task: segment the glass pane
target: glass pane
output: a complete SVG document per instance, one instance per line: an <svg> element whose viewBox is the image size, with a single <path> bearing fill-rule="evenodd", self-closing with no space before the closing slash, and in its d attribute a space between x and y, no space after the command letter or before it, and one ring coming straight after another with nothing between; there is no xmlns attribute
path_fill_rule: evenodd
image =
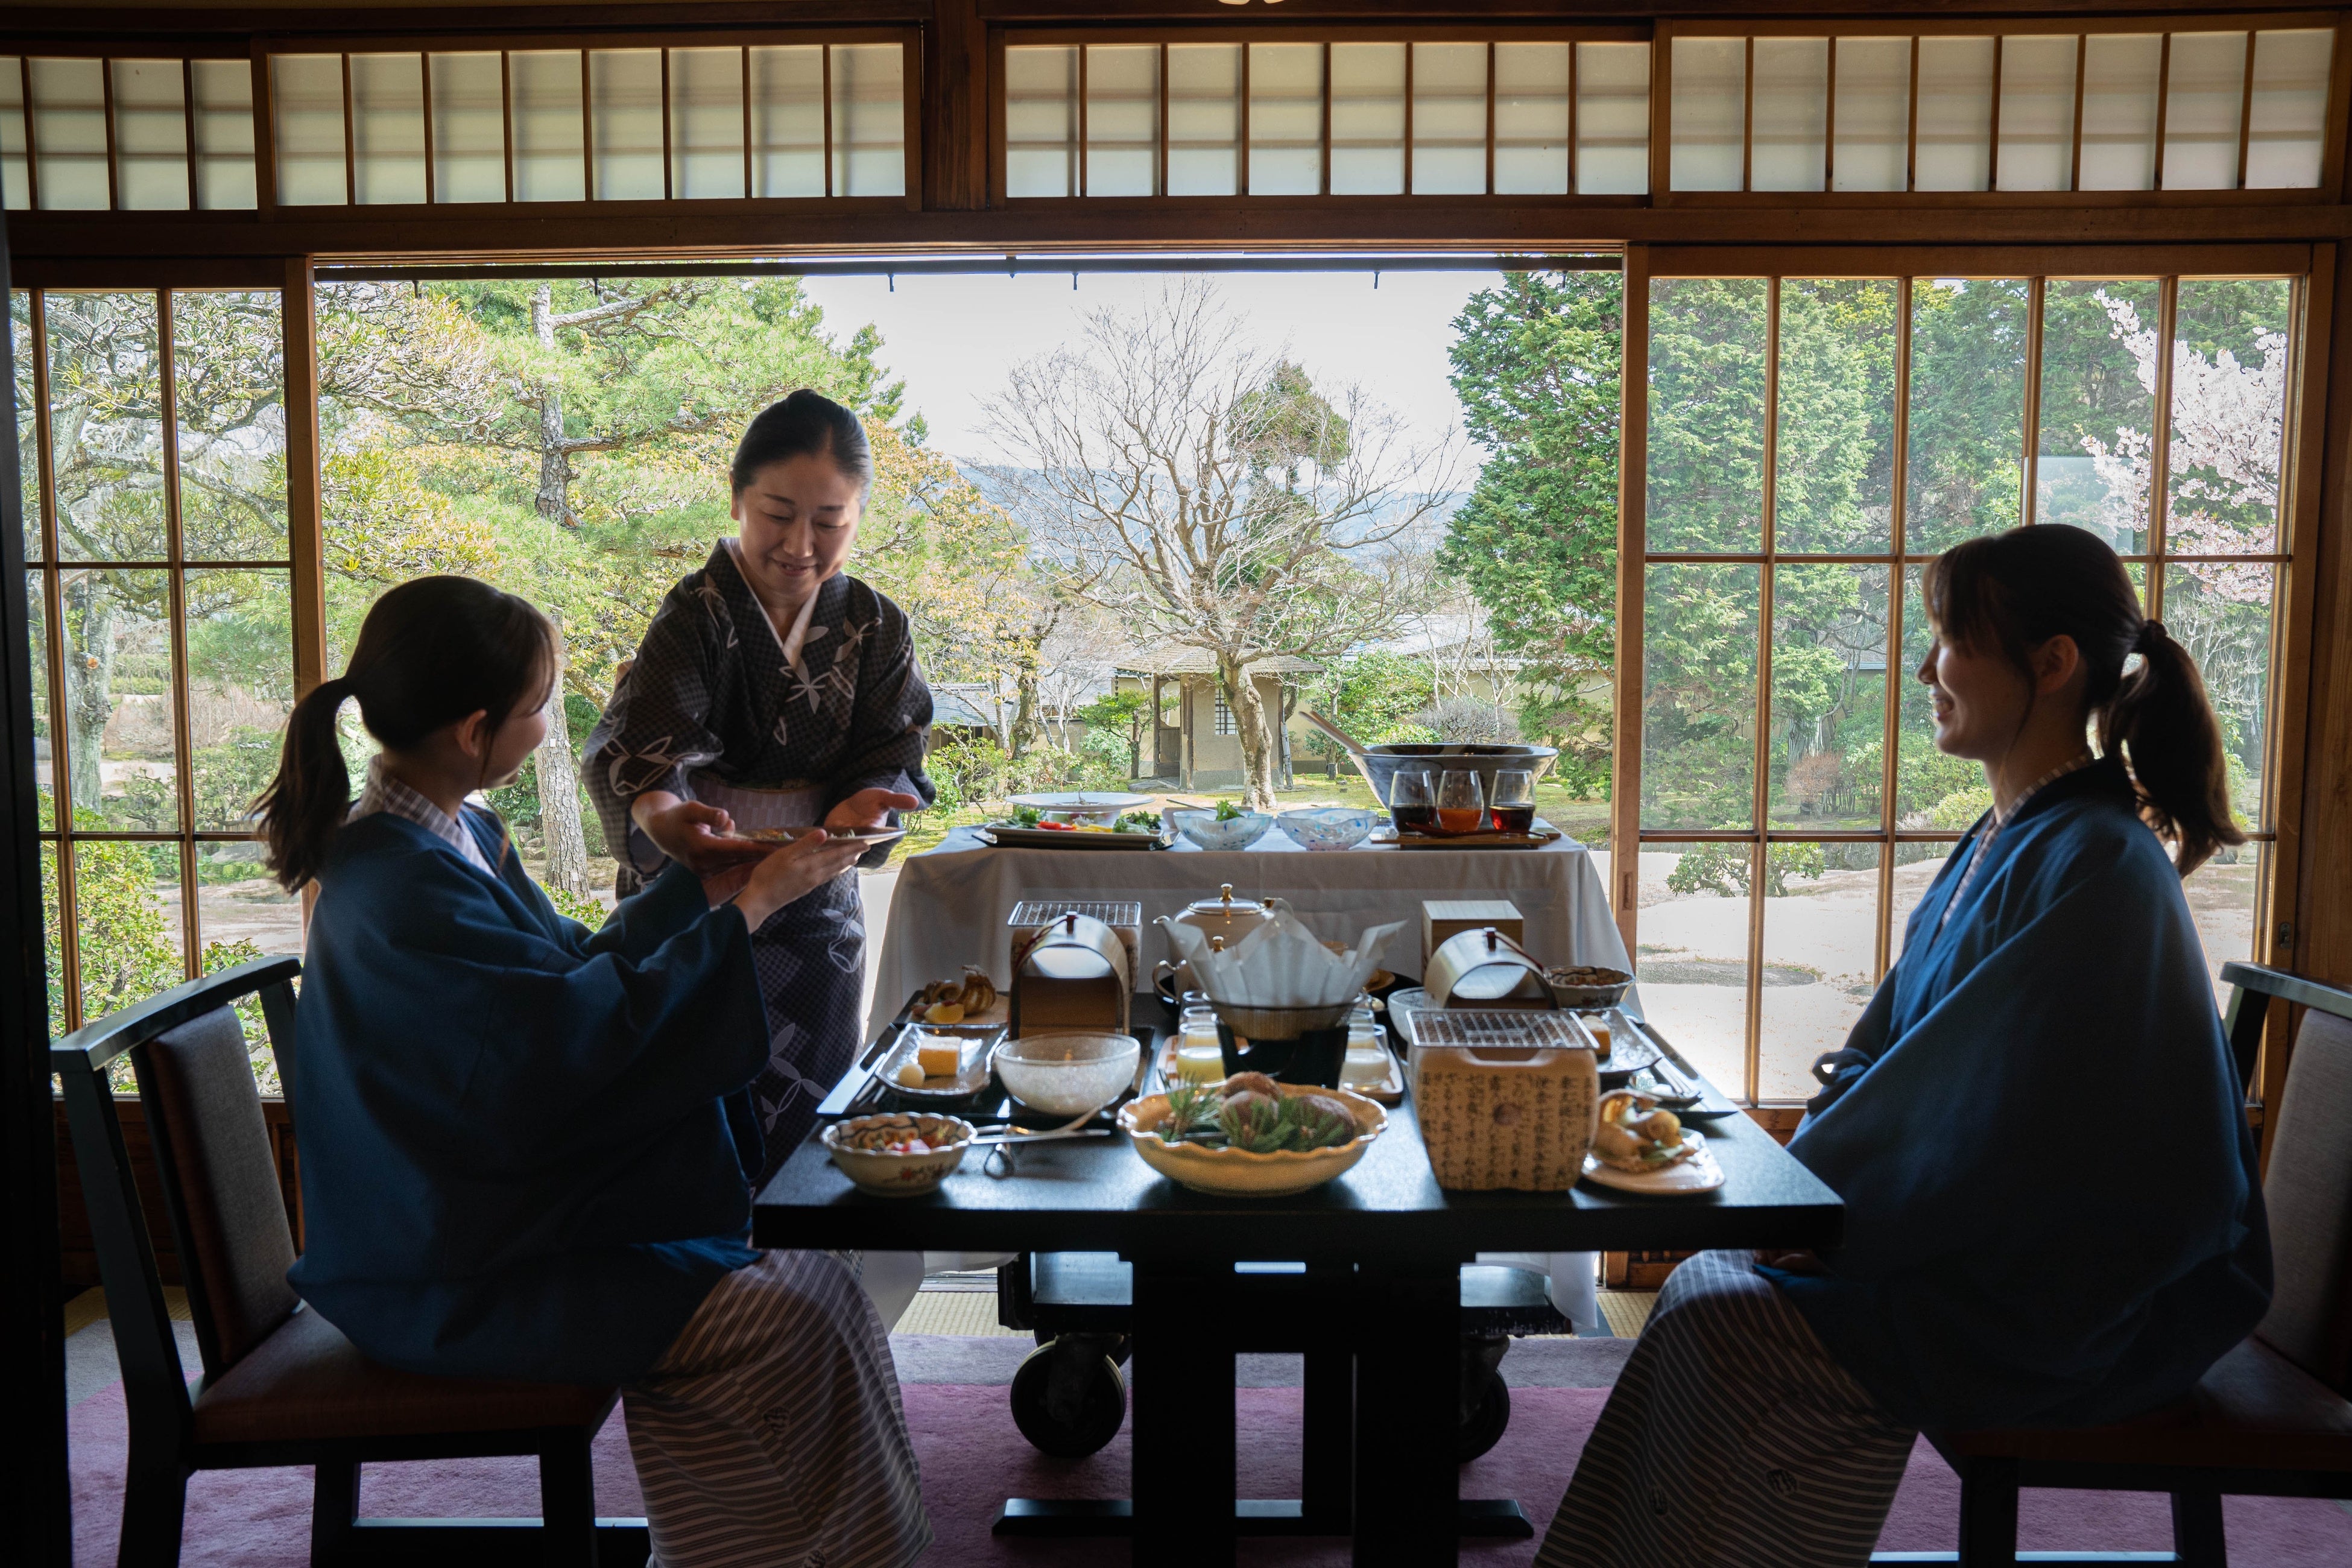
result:
<svg viewBox="0 0 2352 1568"><path fill-rule="evenodd" d="M1644 828L1715 830L1752 826L1759 583L1757 565L1709 564L1649 566L1644 606L1643 761L1641 821Z"/></svg>
<svg viewBox="0 0 2352 1568"><path fill-rule="evenodd" d="M1075 47L1007 48L1005 54L1007 137L1007 195L1013 197L1066 197L1076 195L1077 96L1077 50Z"/></svg>
<svg viewBox="0 0 2352 1568"><path fill-rule="evenodd" d="M2184 881L2183 887L2214 989L2217 1008L2227 1007L2229 987L2222 984L2219 973L2225 963L2248 961L2255 956L2254 926L2262 874L2273 851L2269 844L2252 843L2233 847L2225 847Z"/></svg>
<svg viewBox="0 0 2352 1568"><path fill-rule="evenodd" d="M1842 37L1837 39L1832 189L1843 191L1900 191L1907 188L1912 39L1896 37Z"/></svg>
<svg viewBox="0 0 2352 1568"><path fill-rule="evenodd" d="M1889 958L1890 968L1899 960L1907 944L1909 922L1936 877L1940 874L1958 846L1950 842L1915 842L1897 843L1895 847L1895 868L1893 878ZM1932 939L1933 932L1921 932L1922 942Z"/></svg>
<svg viewBox="0 0 2352 1568"><path fill-rule="evenodd" d="M277 201L279 205L344 205L351 199L346 179L343 61L339 55L278 55L270 57L277 167Z"/></svg>
<svg viewBox="0 0 2352 1568"><path fill-rule="evenodd" d="M586 196L583 139L582 54L578 51L516 51L507 57L512 99L510 132L514 149L514 199L520 201L578 201Z"/></svg>
<svg viewBox="0 0 2352 1568"><path fill-rule="evenodd" d="M2045 288L2039 432L2035 478L2035 518L2038 522L2068 524L2097 532L2122 554L2144 552L2149 513L2154 397L2160 315L2160 287L2155 280L2050 279Z"/></svg>
<svg viewBox="0 0 2352 1568"><path fill-rule="evenodd" d="M365 205L407 205L425 202L425 112L422 56L412 54L355 54L350 57L357 202Z"/></svg>
<svg viewBox="0 0 2352 1568"><path fill-rule="evenodd" d="M182 897L177 847L171 844L83 840L74 845L72 856L79 998L83 1021L93 1021L178 984L186 978L181 939Z"/></svg>
<svg viewBox="0 0 2352 1568"><path fill-rule="evenodd" d="M1570 44L1496 43L1494 54L1496 107L1495 190L1499 194L1558 195L1569 191L1569 138L1570 127Z"/></svg>
<svg viewBox="0 0 2352 1568"><path fill-rule="evenodd" d="M1241 58L1239 44L1169 45L1167 54L1169 80L1167 195L1231 195L1238 191Z"/></svg>
<svg viewBox="0 0 2352 1568"><path fill-rule="evenodd" d="M1934 628L1922 603L1919 567L1906 568L1903 620L1903 657L1898 669L1899 719L1895 816L1898 828L1913 831L1964 832L1991 804L1985 773L1977 763L1949 755L1936 748L1930 690L1916 676L1935 639Z"/></svg>
<svg viewBox="0 0 2352 1568"><path fill-rule="evenodd" d="M1660 279L1652 282L1649 354L1649 410L1646 536L1651 551L1756 551L1761 548L1768 284L1761 279Z"/></svg>
<svg viewBox="0 0 2352 1568"><path fill-rule="evenodd" d="M111 60L113 79L114 139L119 207L134 210L184 210L189 206L187 128L182 64L178 59L154 60Z"/></svg>
<svg viewBox="0 0 2352 1568"><path fill-rule="evenodd" d="M78 825L118 830L174 833L181 826L176 787L175 706L172 679L166 573L159 569L69 572L62 584L66 710L63 718L70 790Z"/></svg>
<svg viewBox="0 0 2352 1568"><path fill-rule="evenodd" d="M1790 279L1781 284L1775 501L1776 548L1789 553L1875 553L1891 550L1895 338L1899 291L1894 279Z"/></svg>
<svg viewBox="0 0 2352 1568"><path fill-rule="evenodd" d="M1406 48L1402 43L1336 43L1331 46L1330 178L1333 195L1391 195L1403 192Z"/></svg>
<svg viewBox="0 0 2352 1568"><path fill-rule="evenodd" d="M16 289L8 294L14 374L19 392L15 398L20 509L24 560L36 563L44 558L41 534L37 409L30 393L35 364L31 316L31 293Z"/></svg>
<svg viewBox="0 0 2352 1568"><path fill-rule="evenodd" d="M264 847L258 840L199 842L194 847L198 889L198 917L203 968L209 973L264 956L300 956L305 949L300 896L284 892L272 879L264 862ZM278 1093L275 1060L248 1026L248 1039L255 1043L254 1062L264 1094Z"/></svg>
<svg viewBox="0 0 2352 1568"><path fill-rule="evenodd" d="M2287 279L2185 279L2179 281L2176 310L2166 548L2170 553L2265 552L2276 550L2280 474L2293 289Z"/></svg>
<svg viewBox="0 0 2352 1568"><path fill-rule="evenodd" d="M286 430L280 295L275 291L182 291L173 296L175 397L184 558L193 560L283 560L289 552L286 489Z"/></svg>
<svg viewBox="0 0 2352 1568"><path fill-rule="evenodd" d="M2335 35L2331 28L2256 33L2246 161L2245 188L2309 188L2319 183L2328 84Z"/></svg>
<svg viewBox="0 0 2352 1568"><path fill-rule="evenodd" d="M2060 191L2071 188L2077 39L2071 36L2028 35L2004 37L2001 55L1998 188L2006 191Z"/></svg>
<svg viewBox="0 0 2352 1568"><path fill-rule="evenodd" d="M25 137L23 58L0 55L0 188L7 210L26 210L30 205L29 168Z"/></svg>
<svg viewBox="0 0 2352 1568"><path fill-rule="evenodd" d="M1748 890L1752 848L1746 843L1644 843L1639 856L1640 924L1635 965L1643 1016L1705 1076L1729 1097L1747 1094L1747 1003L1748 971Z"/></svg>
<svg viewBox="0 0 2352 1568"><path fill-rule="evenodd" d="M1578 43L1576 47L1577 136L1576 191L1584 195L1643 195L1649 191L1649 95L1650 47L1647 43Z"/></svg>
<svg viewBox="0 0 2352 1568"><path fill-rule="evenodd" d="M1412 47L1412 150L1411 188L1416 195L1483 194L1486 191L1487 47L1481 43L1415 43Z"/></svg>
<svg viewBox="0 0 2352 1568"><path fill-rule="evenodd" d="M590 122L593 154L593 197L598 200L659 200L665 198L662 63L660 49L589 50Z"/></svg>
<svg viewBox="0 0 2352 1568"><path fill-rule="evenodd" d="M1322 47L1315 44L1250 44L1248 71L1248 192L1252 195L1315 195L1322 191L1321 123L1323 106Z"/></svg>
<svg viewBox="0 0 2352 1568"><path fill-rule="evenodd" d="M60 557L69 560L161 560L166 555L160 364L156 296L151 294L51 291L43 293L48 359L52 467Z"/></svg>
<svg viewBox="0 0 2352 1568"><path fill-rule="evenodd" d="M905 107L903 96L904 48L898 43L830 47L834 194L840 196L898 196L905 195Z"/></svg>
<svg viewBox="0 0 2352 1568"><path fill-rule="evenodd" d="M29 666L32 682L33 747L39 827L45 830L56 827L53 750L50 703L52 672L48 654L46 605L43 586L43 573L27 572L25 585L28 616Z"/></svg>
<svg viewBox="0 0 2352 1568"><path fill-rule="evenodd" d="M2084 42L2080 188L2085 190L2146 190L2153 187L2156 164L2155 148L2163 47L2160 35L2093 34Z"/></svg>
<svg viewBox="0 0 2352 1568"><path fill-rule="evenodd" d="M204 210L249 210L257 201L250 63L243 59L190 61L194 95L195 205Z"/></svg>
<svg viewBox="0 0 2352 1568"><path fill-rule="evenodd" d="M1770 822L1780 828L1871 829L1879 826L1886 661L1887 567L1842 564L1776 567L1771 677Z"/></svg>
<svg viewBox="0 0 2352 1568"><path fill-rule="evenodd" d="M440 203L502 202L506 200L506 151L501 57L496 53L447 53L430 56L434 160L434 199Z"/></svg>
<svg viewBox="0 0 2352 1568"><path fill-rule="evenodd" d="M2268 767L2268 710L2276 568L2267 563L2173 563L2167 567L2161 618L2167 630L2196 660L2222 732L2234 811L2241 827L2252 831L2269 827L2264 789Z"/></svg>
<svg viewBox="0 0 2352 1568"><path fill-rule="evenodd" d="M1934 553L1963 539L2016 525L2021 484L2023 403L2031 288L2025 279L1922 280L1914 281L1905 543L1909 554Z"/></svg>
<svg viewBox="0 0 2352 1568"><path fill-rule="evenodd" d="M1880 847L1874 844L1777 843L1767 846L1762 963L1759 995L1759 1101L1803 1101L1821 1089L1811 1066L1823 1053L1841 1049L1875 989Z"/></svg>
<svg viewBox="0 0 2352 1568"><path fill-rule="evenodd" d="M2161 184L2167 189L2231 189L2236 187L2247 35L2242 32L2178 33L2171 36L2168 71Z"/></svg>
<svg viewBox="0 0 2352 1568"><path fill-rule="evenodd" d="M1922 37L1917 41L1918 105L1914 189L1923 191L1982 191L1988 188L1995 47L1990 37Z"/></svg>
<svg viewBox="0 0 2352 1568"><path fill-rule="evenodd" d="M753 195L761 197L810 197L824 195L825 155L824 134L823 47L819 46L752 47L749 55L752 79Z"/></svg>
<svg viewBox="0 0 2352 1568"><path fill-rule="evenodd" d="M1672 41L1670 186L1676 191L1735 191L1742 188L1743 142L1746 110L1747 40L1739 37L1675 37Z"/></svg>
<svg viewBox="0 0 2352 1568"><path fill-rule="evenodd" d="M741 199L745 195L743 76L746 59L740 47L698 47L669 50L672 192L677 199Z"/></svg>
<svg viewBox="0 0 2352 1568"><path fill-rule="evenodd" d="M1754 102L1749 188L1760 191L1822 191L1824 187L1824 172L1829 43L1826 38L1760 37L1754 40Z"/></svg>
<svg viewBox="0 0 2352 1568"><path fill-rule="evenodd" d="M38 847L42 898L44 957L49 1038L57 1039L75 1026L68 1015L62 976L62 925L58 905L58 847L53 842L42 842Z"/></svg>
<svg viewBox="0 0 2352 1568"><path fill-rule="evenodd" d="M103 74L99 58L33 58L29 62L32 110L32 138L36 154L39 207L47 210L103 210L110 205Z"/></svg>
<svg viewBox="0 0 2352 1568"><path fill-rule="evenodd" d="M251 805L276 771L284 726L293 702L292 639L289 580L284 572L191 570L186 575L188 691L191 768L196 828L202 830L252 828Z"/></svg>
<svg viewBox="0 0 2352 1568"><path fill-rule="evenodd" d="M1150 196L1157 194L1157 149L1159 128L1159 47L1148 46L1089 47L1087 58L1087 195L1108 196Z"/></svg>

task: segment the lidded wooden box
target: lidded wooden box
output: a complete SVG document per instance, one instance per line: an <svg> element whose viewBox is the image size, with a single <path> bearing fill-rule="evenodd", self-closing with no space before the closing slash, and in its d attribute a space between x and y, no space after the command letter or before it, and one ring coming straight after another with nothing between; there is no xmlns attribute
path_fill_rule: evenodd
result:
<svg viewBox="0 0 2352 1568"><path fill-rule="evenodd" d="M1418 1009L1411 1016L1412 1060L1417 1113L1427 1153L1440 1186L1456 1190L1567 1191L1579 1178L1597 1125L1599 1083L1594 1043L1572 1014Z"/></svg>
<svg viewBox="0 0 2352 1568"><path fill-rule="evenodd" d="M1039 928L1024 941L1016 938L1010 997L1010 1029L1015 1038L1032 1034L1075 1030L1128 1033L1132 998L1132 949L1119 932L1099 920L1070 910Z"/></svg>

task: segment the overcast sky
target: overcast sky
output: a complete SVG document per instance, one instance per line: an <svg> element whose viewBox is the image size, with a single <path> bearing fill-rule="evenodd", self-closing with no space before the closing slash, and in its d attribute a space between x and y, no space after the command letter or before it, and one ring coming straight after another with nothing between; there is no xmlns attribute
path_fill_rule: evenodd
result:
<svg viewBox="0 0 2352 1568"><path fill-rule="evenodd" d="M907 407L926 417L931 447L955 458L985 463L1013 460L982 436L981 402L1001 391L1008 366L1077 337L1087 313L1100 307L1139 308L1162 287L1162 275L1080 273L1075 290L1069 275L898 277L894 293L884 277L806 279L804 289L825 310L827 330L841 339L870 321L885 339L880 361L907 385ZM1268 348L1283 345L1319 384L1354 383L1408 418L1419 437L1434 437L1459 424L1458 410L1446 378L1453 319L1473 291L1496 280L1493 271L1382 273L1223 273L1215 283Z"/></svg>

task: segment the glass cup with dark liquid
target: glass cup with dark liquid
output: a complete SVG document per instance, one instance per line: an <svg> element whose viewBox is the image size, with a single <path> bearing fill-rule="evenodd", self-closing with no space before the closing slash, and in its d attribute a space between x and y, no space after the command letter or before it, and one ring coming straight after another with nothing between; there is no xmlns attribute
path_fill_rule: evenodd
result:
<svg viewBox="0 0 2352 1568"><path fill-rule="evenodd" d="M1497 832L1526 835L1532 832L1535 811L1532 791L1532 773L1528 770L1499 770L1496 774L1489 807L1493 827Z"/></svg>
<svg viewBox="0 0 2352 1568"><path fill-rule="evenodd" d="M1475 772L1450 770L1444 773L1437 790L1436 811L1438 831L1443 835L1454 836L1478 833L1486 827L1486 802L1479 774Z"/></svg>
<svg viewBox="0 0 2352 1568"><path fill-rule="evenodd" d="M1394 826L1401 833L1430 835L1436 831L1436 818L1432 798L1428 773L1421 771L1401 771L1392 775L1389 804Z"/></svg>

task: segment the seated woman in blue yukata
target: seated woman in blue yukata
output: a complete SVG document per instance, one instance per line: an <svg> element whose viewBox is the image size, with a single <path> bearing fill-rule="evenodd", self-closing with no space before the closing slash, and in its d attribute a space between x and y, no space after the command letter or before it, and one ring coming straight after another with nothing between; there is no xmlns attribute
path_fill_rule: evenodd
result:
<svg viewBox="0 0 2352 1568"><path fill-rule="evenodd" d="M552 627L529 603L466 578L441 575L394 587L369 612L346 672L298 703L264 809L270 868L286 888L319 884L296 1022L293 1110L302 1132L307 1248L289 1278L305 1300L373 1359L418 1373L621 1385L656 1562L663 1568L824 1563L830 1568L901 1568L930 1540L883 1325L851 1267L832 1254L749 1247L749 1176L761 1147L744 1093L771 1051L751 937L771 915L846 870L862 849L814 833L751 864L719 852L709 865L673 864L593 933L562 916L525 873L499 818L467 796L511 781L543 736L556 664ZM354 805L335 726L347 699L382 747Z"/></svg>
<svg viewBox="0 0 2352 1568"><path fill-rule="evenodd" d="M1917 674L1931 689L1938 748L1983 764L1994 804L1955 849L1908 921L1902 952L1842 1049L1815 1066L1822 1088L1789 1148L1845 1203L1844 1243L1822 1254L1702 1253L1672 1274L1591 1438L1538 1560L1549 1567L1706 1563L1829 1568L1868 1561L1920 1428L2099 1425L2173 1401L2257 1324L2271 1296L2270 1243L2242 1100L2180 879L2242 834L2231 823L2221 734L2192 658L2141 607L2121 562L2096 536L2067 526L2032 526L1961 544L1927 565L1923 589L1936 639Z"/></svg>

